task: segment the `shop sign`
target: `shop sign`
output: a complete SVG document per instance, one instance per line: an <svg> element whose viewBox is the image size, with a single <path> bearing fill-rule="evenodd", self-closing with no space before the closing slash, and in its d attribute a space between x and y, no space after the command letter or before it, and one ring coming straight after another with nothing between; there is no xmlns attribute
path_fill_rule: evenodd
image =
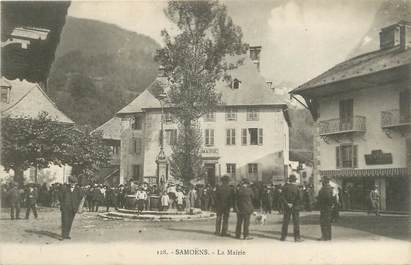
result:
<svg viewBox="0 0 411 265"><path fill-rule="evenodd" d="M393 163L392 154L390 153L383 153L383 151L381 150L373 150L372 149L371 154L365 154L365 161L367 165L376 165L387 164L391 164Z"/></svg>

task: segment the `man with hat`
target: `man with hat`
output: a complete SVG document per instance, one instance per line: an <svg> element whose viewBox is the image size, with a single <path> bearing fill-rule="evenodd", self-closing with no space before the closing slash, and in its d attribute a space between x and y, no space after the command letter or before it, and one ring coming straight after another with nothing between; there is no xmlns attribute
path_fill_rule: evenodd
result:
<svg viewBox="0 0 411 265"><path fill-rule="evenodd" d="M376 185L374 185L372 190L370 191L369 196L370 204L371 208L370 210L375 212L375 215L378 216L380 215L379 211L380 199L380 195L378 190L378 186Z"/></svg>
<svg viewBox="0 0 411 265"><path fill-rule="evenodd" d="M322 187L319 192L318 197L318 203L320 210L320 218L321 236L320 241L327 241L331 240L331 228L333 200L333 188L330 186L328 177L323 176L322 181Z"/></svg>
<svg viewBox="0 0 411 265"><path fill-rule="evenodd" d="M21 197L21 193L16 183L15 182L11 182L10 185L11 186L9 190L8 191L8 197L11 209L10 215L12 220L15 219L20 219L20 207Z"/></svg>
<svg viewBox="0 0 411 265"><path fill-rule="evenodd" d="M302 195L296 183L296 175L290 175L289 182L285 184L282 190L280 198L280 202L282 203L284 212L283 216L283 220L281 236L281 241L285 241L288 234L288 227L291 216L292 216L293 222L294 234L294 238L295 242L299 242L303 241L300 236L299 210L301 210L302 200Z"/></svg>
<svg viewBox="0 0 411 265"><path fill-rule="evenodd" d="M254 238L249 236L249 232L250 216L254 210L252 201L254 196L252 189L249 187L249 183L248 179L243 179L241 186L238 191L236 195L235 204L235 210L237 213L236 237L236 238L241 239L241 229L243 225L243 236L245 240L249 240Z"/></svg>
<svg viewBox="0 0 411 265"><path fill-rule="evenodd" d="M60 194L60 205L62 225L62 240L67 239L71 239L70 234L71 229L74 218L78 210L79 205L82 198L80 190L76 184L77 180L74 176L69 176L68 180L70 184L65 184L62 188Z"/></svg>
<svg viewBox="0 0 411 265"><path fill-rule="evenodd" d="M230 179L228 175L224 175L221 180L222 184L216 188L215 194L215 198L218 203L216 205L216 216L217 214L215 233L216 235L227 236L228 224L230 209L233 205L233 191L228 184Z"/></svg>

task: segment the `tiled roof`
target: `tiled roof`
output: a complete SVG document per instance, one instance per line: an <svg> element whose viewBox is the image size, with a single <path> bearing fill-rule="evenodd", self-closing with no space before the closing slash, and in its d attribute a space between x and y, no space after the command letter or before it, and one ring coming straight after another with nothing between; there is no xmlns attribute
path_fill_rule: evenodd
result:
<svg viewBox="0 0 411 265"><path fill-rule="evenodd" d="M58 109L54 102L50 99L37 83L31 83L24 80L23 81L15 80L8 80L3 77L1 83L2 85L11 86L10 95L8 103L1 103L1 115L9 115L12 117L20 117L25 116L35 118L42 112L46 112L49 114L50 118L56 121L66 123L75 123Z"/></svg>
<svg viewBox="0 0 411 265"><path fill-rule="evenodd" d="M337 65L320 75L293 90L289 93L296 94L304 93L307 90L340 81L350 79L367 75L386 70L409 64L411 64L411 49L402 49L398 46L388 49L379 50L361 55L350 59Z"/></svg>
<svg viewBox="0 0 411 265"><path fill-rule="evenodd" d="M114 116L116 117L114 117L103 124L94 130L92 131L94 132L101 131L103 135L102 134L103 139L109 139L116 140L120 140L121 133L121 118Z"/></svg>
<svg viewBox="0 0 411 265"><path fill-rule="evenodd" d="M227 82L223 81L217 82L215 90L222 94L222 101L224 105L234 106L281 105L285 106L286 102L282 95L275 94L273 89L268 88L264 79L248 56L244 56L244 63L236 69L232 70L230 74L233 80L236 78L241 81L240 88L236 89L231 88ZM123 114L141 112L145 109L156 108L160 108L161 106L159 100L154 96L159 94L163 89L167 91L167 81L163 78L157 78L153 83L128 105L118 112L119 115Z"/></svg>

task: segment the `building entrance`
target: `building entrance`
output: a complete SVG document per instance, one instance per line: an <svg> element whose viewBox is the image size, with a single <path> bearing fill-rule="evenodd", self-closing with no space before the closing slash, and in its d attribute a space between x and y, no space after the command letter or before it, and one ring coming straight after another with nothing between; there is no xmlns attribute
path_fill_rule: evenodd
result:
<svg viewBox="0 0 411 265"><path fill-rule="evenodd" d="M387 210L396 211L409 211L409 177L394 177L392 178L386 178L386 204Z"/></svg>
<svg viewBox="0 0 411 265"><path fill-rule="evenodd" d="M354 177L352 178L347 178L343 180L343 196L342 194L343 207L347 210L369 210L369 193L372 188L374 184L374 179L370 178L358 177Z"/></svg>
<svg viewBox="0 0 411 265"><path fill-rule="evenodd" d="M215 171L216 171L214 163L205 163L206 177L206 184L208 184L212 186L215 186L216 182L215 180L216 176Z"/></svg>

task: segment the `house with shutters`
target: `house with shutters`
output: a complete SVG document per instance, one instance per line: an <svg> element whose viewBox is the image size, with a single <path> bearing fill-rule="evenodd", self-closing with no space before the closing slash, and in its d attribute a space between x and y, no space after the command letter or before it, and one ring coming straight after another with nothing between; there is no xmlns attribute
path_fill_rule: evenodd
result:
<svg viewBox="0 0 411 265"><path fill-rule="evenodd" d="M38 118L39 114L43 112L47 112L50 118L56 122L63 123L70 125L74 125L73 121L57 108L55 104L47 95L38 83L32 83L25 80L8 80L4 77L2 77L0 87L0 99L1 103L0 108L2 117L8 116L12 118L27 117L34 118ZM67 181L67 177L71 174L71 167L67 165L61 167L52 165L48 168L44 169L38 171L37 178L37 183L49 183L58 182L62 183ZM24 172L25 182L35 182L35 168L31 168ZM14 175L14 171L6 172L2 168L0 175L0 180L7 180Z"/></svg>
<svg viewBox="0 0 411 265"><path fill-rule="evenodd" d="M324 73L291 91L291 95L298 95L303 97L316 122L314 140L314 185L317 192L321 186L320 181L322 177L329 177L336 186L340 188L340 195L345 209L368 209L368 193L376 185L381 196L381 210L404 211L409 209L409 189L411 170L411 137L410 133L411 119L410 104L411 92L411 26L409 22L402 21L398 23L381 29L380 34L380 46L378 50L357 56L339 64Z"/></svg>
<svg viewBox="0 0 411 265"><path fill-rule="evenodd" d="M217 92L221 93L222 103L215 112L210 112L199 120L203 140L202 157L206 175L204 182L214 186L224 174L230 175L233 182L238 182L243 178L247 178L254 182L261 181L266 183L283 182L287 175L289 147L289 121L286 101L274 93L273 89L266 82L259 72L259 54L262 47L251 47L249 55L244 55L244 63L239 67L231 71L232 83L218 82L216 86ZM160 150L160 135L162 111L158 95L168 89L168 82L160 70L159 74L155 81L136 98L115 115L121 119L121 135L120 178L121 183L131 180L154 182L158 181L156 160ZM178 131L177 124L170 113L169 109L164 107L164 151L167 158L171 156L171 146L176 143ZM165 178L168 180L173 178L167 168Z"/></svg>

